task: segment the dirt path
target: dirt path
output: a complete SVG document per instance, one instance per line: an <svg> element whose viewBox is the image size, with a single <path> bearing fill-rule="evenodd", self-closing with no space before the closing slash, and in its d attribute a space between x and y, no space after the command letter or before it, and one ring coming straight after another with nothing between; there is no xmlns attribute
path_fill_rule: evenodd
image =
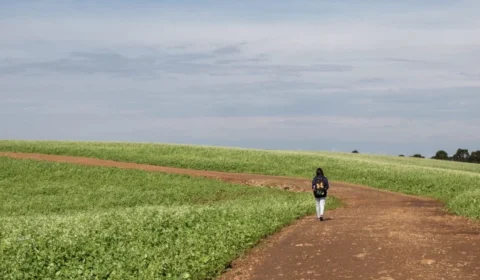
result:
<svg viewBox="0 0 480 280"><path fill-rule="evenodd" d="M346 202L346 207L325 213L328 220L320 222L312 216L304 218L275 235L268 238L246 256L235 261L231 269L222 276L221 280L234 279L432 279L480 279L480 223L445 213L441 204L432 200L403 195L345 183L332 182L330 193ZM252 185L265 185L299 191L309 191L310 179L301 179L282 177L192 170L76 157L30 154L8 153L0 153L0 156L73 163L98 166L110 166L199 176Z"/></svg>

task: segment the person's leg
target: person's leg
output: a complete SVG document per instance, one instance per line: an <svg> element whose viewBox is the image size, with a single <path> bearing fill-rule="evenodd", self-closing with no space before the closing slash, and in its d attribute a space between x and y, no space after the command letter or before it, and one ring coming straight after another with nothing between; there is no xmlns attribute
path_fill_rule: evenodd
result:
<svg viewBox="0 0 480 280"><path fill-rule="evenodd" d="M320 216L320 198L315 198L316 204L316 211L317 217L319 220Z"/></svg>
<svg viewBox="0 0 480 280"><path fill-rule="evenodd" d="M320 205L320 217L323 217L324 213L325 205L326 201L326 197L322 198L321 198L319 203Z"/></svg>

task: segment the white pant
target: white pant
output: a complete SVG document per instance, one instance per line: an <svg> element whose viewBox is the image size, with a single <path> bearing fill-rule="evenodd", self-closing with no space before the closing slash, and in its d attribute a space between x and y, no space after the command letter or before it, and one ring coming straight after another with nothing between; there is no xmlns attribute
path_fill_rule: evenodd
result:
<svg viewBox="0 0 480 280"><path fill-rule="evenodd" d="M321 197L323 198L315 198L316 202L316 208L317 218L320 218L320 216L323 216L325 207L326 197Z"/></svg>

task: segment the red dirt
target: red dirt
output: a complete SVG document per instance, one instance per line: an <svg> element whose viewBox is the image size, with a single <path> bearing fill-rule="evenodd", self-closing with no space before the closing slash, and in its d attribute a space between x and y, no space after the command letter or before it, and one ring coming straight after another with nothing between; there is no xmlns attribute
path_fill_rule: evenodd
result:
<svg viewBox="0 0 480 280"><path fill-rule="evenodd" d="M232 267L219 278L223 280L238 279L431 279L480 279L480 223L446 213L441 204L433 200L404 195L346 183L332 182L330 194L343 200L346 204L344 208L326 212L327 221L320 222L313 216L308 216L264 240L247 254L233 262ZM264 185L298 191L309 191L311 179L302 179L282 177L194 170L138 164L77 157L33 154L9 153L0 153L0 155L14 158L44 160L98 166L105 166L201 176L256 186ZM312 209L315 204L312 197Z"/></svg>

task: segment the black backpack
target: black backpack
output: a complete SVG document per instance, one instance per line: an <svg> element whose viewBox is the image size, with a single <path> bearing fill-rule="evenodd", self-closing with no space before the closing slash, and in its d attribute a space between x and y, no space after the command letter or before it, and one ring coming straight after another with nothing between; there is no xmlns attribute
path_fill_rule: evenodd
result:
<svg viewBox="0 0 480 280"><path fill-rule="evenodd" d="M315 197L324 197L326 194L326 188L324 185L323 177L317 177L319 178L315 178L315 180L314 193Z"/></svg>

